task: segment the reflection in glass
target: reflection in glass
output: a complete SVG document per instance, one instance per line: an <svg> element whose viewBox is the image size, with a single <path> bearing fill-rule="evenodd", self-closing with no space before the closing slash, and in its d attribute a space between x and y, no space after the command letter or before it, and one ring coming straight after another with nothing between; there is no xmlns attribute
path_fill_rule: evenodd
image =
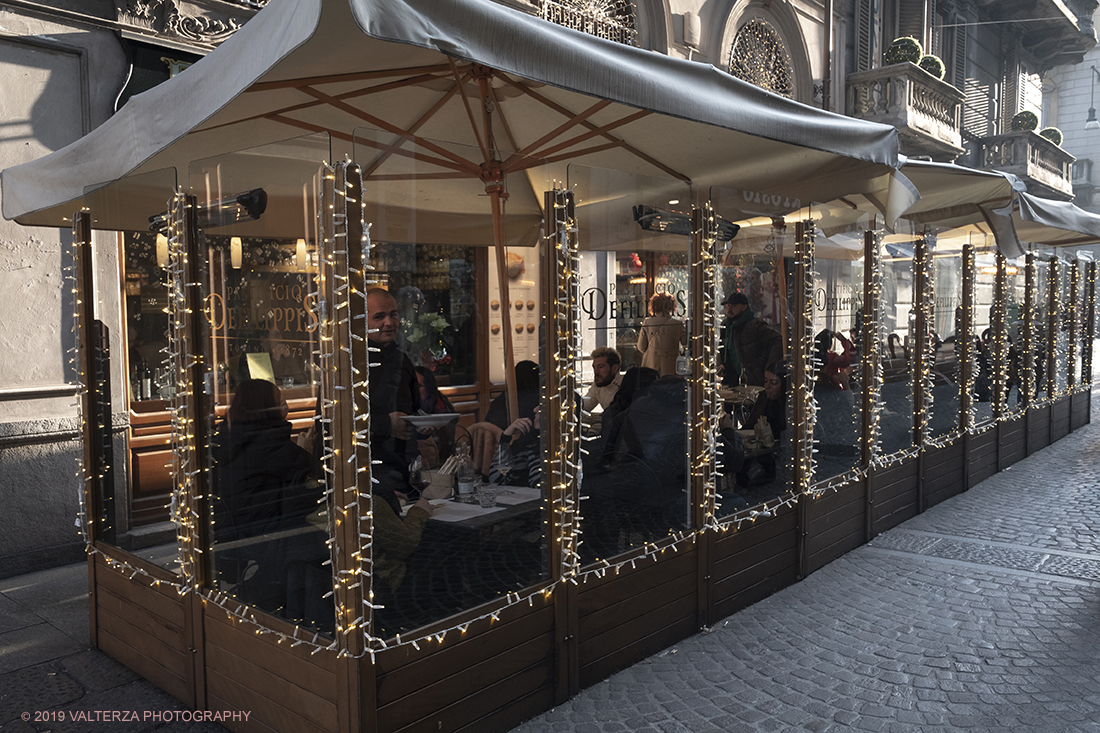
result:
<svg viewBox="0 0 1100 733"><path fill-rule="evenodd" d="M1035 257L1035 294L1030 317L1032 339L1031 348L1031 357L1035 400L1041 401L1049 395L1049 375L1048 360L1050 343L1049 314L1049 263L1045 258Z"/></svg>
<svg viewBox="0 0 1100 733"><path fill-rule="evenodd" d="M690 484L689 449L691 387L678 363L692 332L689 307L692 291L689 263L691 213L679 201L690 202L690 191L679 181L570 165L569 184L576 191L581 293L581 361L577 365L586 414L581 510L584 543L579 548L582 564L605 559L687 528Z"/></svg>
<svg viewBox="0 0 1100 733"><path fill-rule="evenodd" d="M973 389L971 404L974 410L976 424L980 425L992 419L993 413L992 405L993 399L995 355L994 336L995 312L995 289L997 270L996 255L992 250L976 253L975 259L976 269L973 314L973 339L975 346Z"/></svg>
<svg viewBox="0 0 1100 733"><path fill-rule="evenodd" d="M1004 403L1006 411L1010 414L1016 414L1023 410L1026 403L1023 393L1023 338L1025 333L1024 320L1025 313L1026 257L1020 257L1014 260L1006 260L1007 288L1006 292L1005 319L1008 341Z"/></svg>
<svg viewBox="0 0 1100 733"><path fill-rule="evenodd" d="M171 400L175 392L175 375L168 357L170 326L168 313L167 242L159 243L155 232L129 232L122 234L123 286L127 346L125 354L112 357L116 364L127 372L127 393L116 398L118 404L127 404L131 413L129 529L140 529L123 540L133 553L162 567L178 571L176 526L168 523L174 479L171 464L173 457L172 445ZM124 512L117 515L119 529L125 528L125 509L120 502L116 508Z"/></svg>
<svg viewBox="0 0 1100 733"><path fill-rule="evenodd" d="M860 441L862 428L863 386L861 382L862 304L864 268L862 260L823 259L819 257L815 259L814 314L815 352L812 356L815 367L814 397L817 403L814 442L816 465L815 481L825 480L857 466L861 459Z"/></svg>
<svg viewBox="0 0 1100 733"><path fill-rule="evenodd" d="M1056 258L1052 262L1052 266L1056 268L1054 279L1055 296L1054 300L1052 345L1055 350L1054 369L1054 386L1055 394L1063 394L1066 390L1069 370L1068 355L1069 322L1070 312L1068 301L1070 293L1069 286L1069 274L1067 264Z"/></svg>
<svg viewBox="0 0 1100 733"><path fill-rule="evenodd" d="M543 190L537 162L517 156L499 229L504 245L499 268L492 206L480 173L484 157L480 148L357 127L353 154L362 171L364 212L371 225L370 284L367 319L374 332L369 379L372 400L371 441L374 465L374 594L378 609L372 634L385 638L412 630L536 584L547 577L545 450L542 353L543 287L539 241ZM493 507L456 500L460 488L474 488L480 481L501 487ZM510 405L504 383L509 353L513 364L516 405ZM505 471L496 458L510 454L513 466Z"/></svg>
<svg viewBox="0 0 1100 733"><path fill-rule="evenodd" d="M958 339L965 336L958 331L962 321L962 300L963 258L958 245L944 246L943 241L932 245L933 268L934 310L931 336L935 357L932 371L933 381L928 421L928 435L934 438L949 434L956 430L960 423L959 401L960 389L960 352Z"/></svg>
<svg viewBox="0 0 1100 733"><path fill-rule="evenodd" d="M881 302L885 343L880 345L883 361L882 408L879 419L879 426L881 453L886 456L908 449L913 445L913 355L911 351L913 329L914 299L920 296L913 288L913 239L901 234L885 237L882 246L882 285Z"/></svg>
<svg viewBox="0 0 1100 733"><path fill-rule="evenodd" d="M313 629L331 634L335 623L332 602L323 598L332 588L326 515L323 506L324 484L321 466L323 430L316 419L319 395L314 355L317 345L317 321L310 304L316 301L316 250L307 245L305 262L298 257L298 241L251 237L206 236L206 329L204 361L214 366L205 388L214 414L207 415L211 472L210 508L213 587L245 603ZM233 267L234 249L241 247L241 268Z"/></svg>
<svg viewBox="0 0 1100 733"><path fill-rule="evenodd" d="M718 393L743 445L743 459L740 466L719 452L719 517L765 503L790 492L793 487L793 437L791 427L791 366L785 358L783 331L787 304L792 298L794 258L787 255L794 253L794 241L787 229L766 224L759 231L743 230L744 239L736 239L720 263L718 299L723 305L719 355L723 364L723 385Z"/></svg>

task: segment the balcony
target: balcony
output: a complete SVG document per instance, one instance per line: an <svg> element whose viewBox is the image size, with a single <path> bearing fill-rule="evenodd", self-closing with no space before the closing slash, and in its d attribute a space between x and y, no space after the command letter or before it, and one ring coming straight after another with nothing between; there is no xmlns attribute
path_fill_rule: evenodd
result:
<svg viewBox="0 0 1100 733"><path fill-rule="evenodd" d="M898 129L901 152L909 156L927 155L935 160L949 162L963 152L960 130L960 109L965 96L952 85L937 79L912 63L901 63L848 75L846 93L847 115L857 118L891 125Z"/></svg>
<svg viewBox="0 0 1100 733"><path fill-rule="evenodd" d="M1072 170L1075 157L1059 146L1034 132L1022 131L982 138L977 141L977 160L980 168L993 169L1014 174L1026 184L1030 193L1060 200L1069 200L1073 199Z"/></svg>

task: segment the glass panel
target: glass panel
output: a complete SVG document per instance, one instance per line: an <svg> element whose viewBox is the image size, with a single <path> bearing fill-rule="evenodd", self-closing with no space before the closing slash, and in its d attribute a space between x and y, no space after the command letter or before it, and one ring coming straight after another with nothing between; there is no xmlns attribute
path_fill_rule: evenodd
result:
<svg viewBox="0 0 1100 733"><path fill-rule="evenodd" d="M1054 335L1055 361L1055 394L1063 394L1067 388L1069 364L1068 359L1068 347L1070 310L1068 306L1068 300L1070 296L1069 279L1069 263L1059 259L1057 263L1058 274L1056 279L1055 320L1056 325Z"/></svg>
<svg viewBox="0 0 1100 733"><path fill-rule="evenodd" d="M584 538L580 551L583 564L607 558L687 527L690 494L689 447L691 389L686 360L681 360L691 336L690 301L691 192L684 182L570 165L567 182L576 194L582 302L580 372L584 405L588 411L581 506Z"/></svg>
<svg viewBox="0 0 1100 733"><path fill-rule="evenodd" d="M1006 325L1009 339L1005 405L1009 414L1019 414L1025 409L1026 401L1022 393L1022 383L1024 363L1023 358L1022 340L1024 332L1026 277L1026 258L1022 256L1014 260L1007 260Z"/></svg>
<svg viewBox="0 0 1100 733"><path fill-rule="evenodd" d="M935 356L933 370L932 398L928 418L928 435L934 438L949 434L959 427L960 364L957 339L962 313L963 260L960 241L929 238L933 266L934 312L932 327Z"/></svg>
<svg viewBox="0 0 1100 733"><path fill-rule="evenodd" d="M1082 259L1078 259L1073 262L1072 266L1077 273L1076 328L1077 348L1074 362L1071 367L1075 376L1076 385L1080 387L1087 380L1083 372L1085 360L1085 350L1091 348L1091 343L1087 339L1087 290L1088 262Z"/></svg>
<svg viewBox="0 0 1100 733"><path fill-rule="evenodd" d="M194 347L208 367L204 384L209 466L210 586L247 604L323 633L333 634L332 584L322 466L323 429L319 422L318 323L316 201L321 186L322 162L330 157L327 135L315 135L191 163L189 175L191 193L196 197L205 314L202 343Z"/></svg>
<svg viewBox="0 0 1100 733"><path fill-rule="evenodd" d="M120 233L123 332L116 335L122 347L102 363L102 376L112 375L110 387L99 394L107 397L102 415L128 410L131 416L126 443L104 444L104 463L112 472L101 481L101 515L108 519L100 528L100 539L128 548L132 553L165 568L178 571L176 526L170 522L173 454L169 388L174 384L174 375L168 373L169 320L167 314L167 247L157 248L155 232L148 230L152 221L163 215L176 188L175 170L162 170L129 179L87 194L83 204L91 211L94 228L100 217L136 230Z"/></svg>
<svg viewBox="0 0 1100 733"><path fill-rule="evenodd" d="M1035 399L1039 401L1044 399L1049 395L1048 386L1048 374L1049 320L1049 263L1044 257L1035 257L1036 289L1031 317L1033 338L1032 346Z"/></svg>
<svg viewBox="0 0 1100 733"><path fill-rule="evenodd" d="M880 345L883 362L883 379L879 420L879 439L882 454L886 456L908 449L913 446L913 359L912 347L915 324L915 299L920 296L914 289L913 266L914 245L918 235L912 231L903 231L900 227L908 223L902 221L897 233L884 235L881 246L882 278L881 313L885 343Z"/></svg>
<svg viewBox="0 0 1100 733"><path fill-rule="evenodd" d="M498 268L492 198L480 176L482 156L477 148L358 127L355 133L354 158L362 168L366 220L371 223L371 278L377 291L368 298L368 327L379 329L370 342L380 350L370 372L373 458L382 464L374 466L374 593L382 608L376 613L374 635L385 637L407 632L547 579L545 436L542 429L545 374L541 344L544 303L540 234L543 192L551 185L540 161L512 158L501 201L502 267ZM505 378L508 353L514 363L517 418L511 417ZM484 484L484 508L478 501L478 484Z"/></svg>
<svg viewBox="0 0 1100 733"><path fill-rule="evenodd" d="M976 266L973 316L974 320L974 341L976 345L975 372L973 382L973 393L972 404L974 408L976 424L980 425L993 419L992 405L995 359L994 335L995 312L995 289L997 270L996 249L984 247L980 249L976 248Z"/></svg>
<svg viewBox="0 0 1100 733"><path fill-rule="evenodd" d="M800 202L780 196L764 196L746 191L716 188L710 192L718 215L734 222L740 227L730 242L723 246L717 286L720 305L720 354L723 384L720 395L742 438L745 453L739 470L723 477L720 487L719 517L770 501L793 490L793 430L791 393L793 369L785 356L795 284L794 231Z"/></svg>
<svg viewBox="0 0 1100 733"><path fill-rule="evenodd" d="M860 465L864 396L861 371L864 280L863 227L854 224L843 229L831 228L829 234L819 230L815 245L815 265L813 321L816 348L813 357L816 373L814 392L817 408L814 436L816 466L814 482L830 478Z"/></svg>

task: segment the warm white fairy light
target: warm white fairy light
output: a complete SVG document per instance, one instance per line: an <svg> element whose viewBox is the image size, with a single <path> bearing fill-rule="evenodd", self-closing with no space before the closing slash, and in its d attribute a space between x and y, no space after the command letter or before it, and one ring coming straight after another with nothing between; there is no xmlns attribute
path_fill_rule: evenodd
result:
<svg viewBox="0 0 1100 733"><path fill-rule="evenodd" d="M810 356L814 353L813 312L814 302L813 297L815 228L812 220L807 220L799 226L801 236L796 237L795 252L796 283L802 287L796 287L794 295L794 377L793 381L794 449L794 492L799 495L808 494L815 470L813 439L817 407L814 392L816 369Z"/></svg>
<svg viewBox="0 0 1100 733"><path fill-rule="evenodd" d="M702 531L733 532L866 476L868 472L900 462L957 438L961 430L932 441L927 436L934 358L928 325L934 316L931 257L924 239L918 241L914 266L923 283L916 305L921 326L914 349L914 380L923 386L924 401L915 407L916 446L884 457L878 444L881 410L882 365L879 352L886 328L880 312L882 277L878 244L866 270L873 296L865 307L864 358L872 360L871 396L869 463L813 486L813 369L803 367L794 387L803 421L797 434L795 490L718 522L715 516L719 496L713 460L718 449L717 408L718 305L716 244L705 225L714 218L709 206L705 213L699 289L704 314L697 349L704 361L693 380L703 397L703 444L692 451L692 475L702 477L703 525L697 530L679 531L585 570L580 570L581 516L577 502L580 477L575 363L579 355L576 224L563 191L555 199L556 232L550 243L557 253L559 291L553 299L559 349L553 357L558 396L547 402L560 427L552 462L551 504L561 550L557 577L520 593L510 593L450 627L387 639L371 635L374 606L371 590L372 504L370 487L369 412L355 406L369 404L369 385L361 363L371 357L350 358L357 345L366 352L367 323L352 313L365 310L365 294L375 283L369 262L371 244L363 198L350 195L360 174L355 166L325 166L323 174L333 193L321 196L320 278L328 278L332 300L319 299L316 313L321 324L318 353L323 381L320 419L327 425L323 464L330 484L340 475L342 483L327 490L334 607L338 626L335 640L296 625L292 633L267 627L262 614L220 591L196 587L202 521L197 512L203 469L198 462L195 420L187 396L202 388L191 380L199 358L190 352L188 290L199 286L188 281L188 249L183 229L189 204L181 193L172 200L169 234L169 310L174 336L167 355L177 377L172 412L175 453L173 519L178 525L180 580L167 582L123 560L101 553L108 567L135 580L176 588L180 594L200 592L204 604L218 606L228 617L278 641L344 656L362 657L395 647L441 645L483 623L492 624L511 606L551 603L556 585L600 579L695 544ZM796 359L806 363L813 349L812 309L813 224L809 224L795 251L796 267L806 274L796 295ZM1091 262L1071 285L1070 318L1075 317L1078 299L1088 318L1081 332L1082 389L1091 382L1092 339L1095 334L1096 263ZM1023 353L1031 353L1037 314L1035 256L1028 254ZM994 295L996 365L1006 384L1007 328L1004 319L1007 284ZM348 237L359 218L361 260L349 256ZM65 275L74 292L74 329L80 330L80 293L72 272ZM350 434L351 455L342 454L333 437L344 430ZM86 540L89 514L82 491L79 520ZM351 423L342 427L336 415L350 399ZM1034 372L1025 368L1023 378L1030 386L1025 395L1034 398ZM84 390L87 380L75 349L71 351ZM1050 265L1050 296L1056 298L1056 265ZM973 252L964 257L964 270L973 277ZM77 476L85 487L90 479L82 465ZM998 255L998 273L1007 272L1007 263ZM972 326L963 329L960 338L972 337ZM355 524L353 533L342 531L347 521ZM352 547L345 542L351 534L359 539ZM1070 357L1078 345L1071 337ZM974 434L973 420L963 420Z"/></svg>
<svg viewBox="0 0 1100 733"><path fill-rule="evenodd" d="M721 497L717 483L724 472L716 471L716 460L722 441L720 425L721 401L718 394L720 357L718 285L718 269L720 260L716 215L709 203L702 210L698 270L702 276L697 288L701 302L702 321L699 327L692 329L694 364L693 387L701 395L702 411L697 418L700 424L701 445L695 446L692 456L691 476L699 476L704 490L702 530L719 529L716 516L718 503Z"/></svg>

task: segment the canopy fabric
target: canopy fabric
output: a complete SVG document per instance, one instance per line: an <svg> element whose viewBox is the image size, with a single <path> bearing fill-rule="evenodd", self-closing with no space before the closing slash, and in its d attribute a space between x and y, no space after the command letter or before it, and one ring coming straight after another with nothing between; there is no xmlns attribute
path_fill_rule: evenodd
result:
<svg viewBox="0 0 1100 733"><path fill-rule="evenodd" d="M1100 216L1084 210L1069 202L1055 201L1023 193L1018 195L1018 207L1013 213L1013 220L1017 234L1021 240L1035 244L1054 246L1075 246L1100 242Z"/></svg>
<svg viewBox="0 0 1100 733"><path fill-rule="evenodd" d="M713 185L782 195L809 202L862 193L889 219L912 204L915 197L898 172L897 135L893 128L822 111L776 96L708 66L666 57L576 32L484 0L284 0L269 4L223 45L180 75L131 100L114 117L82 139L44 158L2 171L3 215L22 223L61 226L92 192L114 204L93 212L97 229L140 229L172 191L152 190L137 177L174 170L181 186L201 196L194 162L308 135L326 137L328 147L313 163L350 156L364 166L369 191L399 180L418 207L460 217L479 212L468 185L502 177L510 194L507 215L525 218L516 229L530 232L545 189L567 178L570 163L630 172L691 185L698 202ZM281 181L274 171L261 184L272 199L266 223L226 234L277 234L283 226L302 227L303 180ZM463 178L466 191L455 197L454 181ZM485 232L466 227L468 239L482 238ZM126 203L150 199L143 208ZM272 172L280 157L268 158Z"/></svg>

